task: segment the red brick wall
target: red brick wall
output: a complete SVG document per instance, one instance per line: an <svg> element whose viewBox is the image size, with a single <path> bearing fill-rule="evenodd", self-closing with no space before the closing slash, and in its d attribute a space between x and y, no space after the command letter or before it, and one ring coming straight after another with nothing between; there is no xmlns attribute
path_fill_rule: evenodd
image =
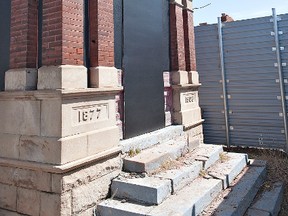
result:
<svg viewBox="0 0 288 216"><path fill-rule="evenodd" d="M92 67L103 66L114 67L114 27L113 4L113 0L90 0L89 4L90 12L89 10L90 33L90 62Z"/></svg>
<svg viewBox="0 0 288 216"><path fill-rule="evenodd" d="M83 0L43 0L43 28L42 61L43 65L83 65L83 58L84 38L83 34L84 28L84 11Z"/></svg>
<svg viewBox="0 0 288 216"><path fill-rule="evenodd" d="M185 56L184 35L183 20L183 12L182 8L174 4L170 4L170 41L171 69L173 71L181 70L185 70L186 69Z"/></svg>
<svg viewBox="0 0 288 216"><path fill-rule="evenodd" d="M196 71L196 63L195 44L194 28L193 17L193 13L187 10L185 10L183 11L184 29L184 33L185 49L186 69L188 71Z"/></svg>
<svg viewBox="0 0 288 216"><path fill-rule="evenodd" d="M36 68L37 62L37 35L38 27L37 29L38 12L37 8L38 2L37 0L11 0L11 31L10 35L11 39L10 46L10 69L17 68Z"/></svg>

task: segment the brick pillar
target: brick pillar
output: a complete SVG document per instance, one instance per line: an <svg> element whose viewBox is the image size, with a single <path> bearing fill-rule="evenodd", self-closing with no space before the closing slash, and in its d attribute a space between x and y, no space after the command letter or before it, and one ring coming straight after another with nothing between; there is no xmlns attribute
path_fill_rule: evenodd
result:
<svg viewBox="0 0 288 216"><path fill-rule="evenodd" d="M184 29L185 52L186 66L186 70L189 71L195 71L196 69L196 63L195 44L194 28L193 21L193 12L186 10L183 11Z"/></svg>
<svg viewBox="0 0 288 216"><path fill-rule="evenodd" d="M37 29L38 11L38 0L11 0L11 29L10 38L11 36L10 45L10 70L6 72L5 77L5 90L31 90L36 89L37 79L37 70L35 69L37 65L37 35L38 27Z"/></svg>
<svg viewBox="0 0 288 216"><path fill-rule="evenodd" d="M43 31L42 36L43 40L42 47L42 59L43 67L39 68L38 89L51 89L66 88L70 89L87 88L87 69L83 66L84 34L84 0L43 0Z"/></svg>
<svg viewBox="0 0 288 216"><path fill-rule="evenodd" d="M89 3L90 40L90 61L91 65L90 72L91 75L90 80L90 86L98 88L105 87L114 87L118 85L118 81L117 70L114 66L114 25L113 4L113 0L107 0L103 1L97 0L90 0Z"/></svg>
<svg viewBox="0 0 288 216"><path fill-rule="evenodd" d="M171 0L170 11L170 25L171 69L171 73L173 97L173 107L172 120L173 124L179 124L183 125L188 137L187 139L192 148L196 147L199 143L199 137L195 137L195 131L197 126L202 124L201 114L201 110L199 106L198 90L199 86L198 73L195 71L196 67L193 20L192 9L192 0Z"/></svg>
<svg viewBox="0 0 288 216"><path fill-rule="evenodd" d="M171 67L172 71L185 70L185 53L184 38L183 17L183 11L181 7L176 4L170 4L170 37L171 57Z"/></svg>

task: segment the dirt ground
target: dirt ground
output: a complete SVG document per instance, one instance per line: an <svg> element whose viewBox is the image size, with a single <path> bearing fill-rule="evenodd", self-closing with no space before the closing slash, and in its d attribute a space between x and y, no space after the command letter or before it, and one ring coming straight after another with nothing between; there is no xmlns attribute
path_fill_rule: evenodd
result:
<svg viewBox="0 0 288 216"><path fill-rule="evenodd" d="M246 153L248 154L250 159L266 160L268 165L268 169L266 182L264 183L263 188L268 188L275 182L281 181L284 183L285 189L281 212L280 212L279 216L287 216L288 214L288 156L286 153L276 150L257 149L249 148L231 148L229 149L224 149L227 151Z"/></svg>

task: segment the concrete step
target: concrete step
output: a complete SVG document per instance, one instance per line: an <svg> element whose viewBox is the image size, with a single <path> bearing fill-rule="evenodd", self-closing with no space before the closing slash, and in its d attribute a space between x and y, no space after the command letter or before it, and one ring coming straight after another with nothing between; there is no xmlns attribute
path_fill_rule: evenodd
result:
<svg viewBox="0 0 288 216"><path fill-rule="evenodd" d="M122 151L123 153L128 152L132 149L137 149L142 150L147 149L158 144L167 142L170 140L172 140L176 141L180 139L180 140L185 138L184 134L183 127L182 125L173 125L158 130L128 139L127 139L120 141L120 146L122 147Z"/></svg>
<svg viewBox="0 0 288 216"><path fill-rule="evenodd" d="M178 191L198 177L200 172L202 168L202 162L198 161L194 161L190 163L192 164L187 163L179 168L177 169L166 170L156 174L156 176L162 179L168 179L171 183L172 194L176 193Z"/></svg>
<svg viewBox="0 0 288 216"><path fill-rule="evenodd" d="M279 213L281 209L282 199L283 201L284 186L282 182L277 182L273 184L268 188L267 188L259 194L253 202L253 203L249 208L247 212L246 216L277 216Z"/></svg>
<svg viewBox="0 0 288 216"><path fill-rule="evenodd" d="M106 200L99 204L97 208L98 214L101 216L109 216L113 215L122 216L156 216L179 215L196 215L200 213L217 195L222 189L222 184L221 180L213 179L205 179L200 177L196 179L190 184L186 186L175 194L169 197L161 204L157 206L150 206L138 204L130 202L124 202L120 200L114 200L112 199Z"/></svg>
<svg viewBox="0 0 288 216"><path fill-rule="evenodd" d="M205 216L211 215L216 216L243 216L253 200L264 181L266 174L266 165L265 161L251 160L251 164L246 168L244 170L238 177L237 175L237 181L233 182L234 186L223 191L211 205L200 215Z"/></svg>
<svg viewBox="0 0 288 216"><path fill-rule="evenodd" d="M189 153L171 162L171 156L169 156L169 163L165 164L162 162L167 155L167 151L173 146L170 155L180 150L175 150L175 146L168 144L166 144L166 153L154 156L151 152L163 152L158 150L159 146L153 148L140 153L138 157L129 158L131 164L133 162L137 165L132 165L136 168L139 164L139 157L142 162L146 159L145 163L142 164L142 167L153 167L152 171L164 164L166 165L159 169L155 173L149 174L150 178L145 174L123 173L116 179L112 181L111 192L115 198L124 199L135 202L139 202L149 204L154 204L156 205L161 203L172 194L178 191L198 177L201 170L205 167L209 166L216 161L223 150L221 146L206 145L202 145L195 151ZM146 156L149 152L150 159L152 155L153 160L147 160ZM184 143L182 147L176 146L176 147L181 149L185 148ZM156 165L151 165L152 163L156 163ZM162 149L165 145L161 145ZM179 156L179 152L175 154ZM159 164L161 160L162 164ZM176 158L175 155L172 157Z"/></svg>
<svg viewBox="0 0 288 216"><path fill-rule="evenodd" d="M180 215L198 215L218 194L222 189L222 185L221 180L213 179L205 179L200 177L195 180L189 185L185 187L176 194L171 196L160 205L153 209L148 214L155 216Z"/></svg>
<svg viewBox="0 0 288 216"><path fill-rule="evenodd" d="M177 158L187 152L187 148L186 142L173 143L173 141L164 144L158 145L148 149L144 150L139 154L133 157L128 157L123 160L124 166L124 170L130 172L142 173L145 172L150 173L160 168L165 162L177 159ZM207 169L219 159L219 155L223 152L222 146L216 145L201 144L197 149L189 153L189 160L196 161L201 161L203 164L203 169Z"/></svg>
<svg viewBox="0 0 288 216"><path fill-rule="evenodd" d="M155 175L149 176L142 174L135 174L123 173L117 178L112 181L111 190L114 197L131 201L139 202L149 204L160 204L165 199L191 182L199 176L200 171L202 167L202 163L198 161L195 161L190 164L182 164L182 166L176 169L167 170L161 171Z"/></svg>
<svg viewBox="0 0 288 216"><path fill-rule="evenodd" d="M192 158L203 163L203 169L205 170L207 169L213 164L220 159L220 154L223 153L223 147L220 145L202 144L199 147L191 153L191 158Z"/></svg>
<svg viewBox="0 0 288 216"><path fill-rule="evenodd" d="M224 189L225 189L230 186L232 182L240 173L247 165L248 161L248 156L247 154L235 153L230 153L224 152L220 154L220 160L209 168L207 171L208 175L209 175L214 178L222 180L223 188Z"/></svg>
<svg viewBox="0 0 288 216"><path fill-rule="evenodd" d="M156 146L154 146L148 149L144 150L137 155L133 157L128 157L124 158L123 163L123 165L124 171L140 173L147 172L145 173L150 173L161 167L165 162L177 159L177 158L186 153L187 153L188 149L186 142L179 142L175 143L174 141L170 141Z"/></svg>
<svg viewBox="0 0 288 216"><path fill-rule="evenodd" d="M172 190L171 181L167 179L161 179L156 177L134 178L126 178L120 177L113 180L111 187L112 194L117 198L123 199L150 204L159 204L171 194Z"/></svg>

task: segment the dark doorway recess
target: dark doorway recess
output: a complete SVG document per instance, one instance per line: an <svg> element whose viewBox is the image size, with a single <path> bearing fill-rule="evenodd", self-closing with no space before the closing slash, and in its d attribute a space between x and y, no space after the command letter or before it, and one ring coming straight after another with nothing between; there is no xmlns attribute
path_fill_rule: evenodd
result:
<svg viewBox="0 0 288 216"><path fill-rule="evenodd" d="M169 70L169 3L167 0L124 0L122 3L122 36L118 36L122 41L122 54L116 53L116 56L122 55L122 60L121 64L124 74L124 88L125 110L125 138L129 138L165 127L164 112L164 102L163 71ZM116 36L116 45L119 44Z"/></svg>
<svg viewBox="0 0 288 216"><path fill-rule="evenodd" d="M5 73L9 68L10 47L10 27L11 7L11 1L9 0L1 0L0 3L0 30L1 34L0 47L0 91L4 90L4 85Z"/></svg>

